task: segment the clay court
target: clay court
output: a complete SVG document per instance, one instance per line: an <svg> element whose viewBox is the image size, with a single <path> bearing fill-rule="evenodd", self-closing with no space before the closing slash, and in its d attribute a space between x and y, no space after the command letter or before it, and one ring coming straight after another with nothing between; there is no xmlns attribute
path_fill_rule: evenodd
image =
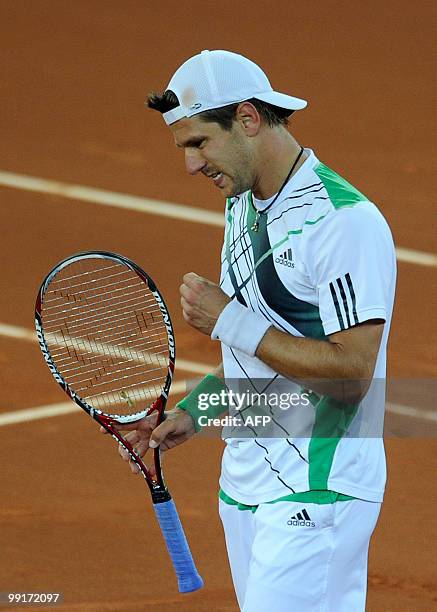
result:
<svg viewBox="0 0 437 612"><path fill-rule="evenodd" d="M175 327L178 359L190 362L185 370L177 365L177 382L194 378L219 362L219 348L187 327L180 312L178 290L183 274L191 270L214 281L218 276L223 202L219 193L202 177L190 177L161 117L143 109L147 91L163 89L180 62L203 49L225 48L248 56L264 67L276 89L309 99L308 109L294 116L289 127L298 140L377 203L391 225L398 249L398 289L389 350L389 378L402 384L388 406L386 442L389 476L386 498L370 553L368 607L369 612L429 612L437 609L436 538L437 408L430 390L437 379L435 172L434 138L436 89L433 59L437 14L436 2L322 0L316 3L274 2L170 2L87 0L3 0L0 4L1 71L0 154L0 186L2 245L2 291L0 295L0 445L1 479L0 592L63 592L58 610L128 612L143 610L201 612L237 612L217 510L221 441L202 437L165 454L164 470L206 587L191 595L180 596L143 480L133 476L118 458L113 441L99 435L95 424L71 403L53 381L41 357L33 330L34 297L43 277L57 261L77 251L102 249L122 253L140 264L158 282L171 311Z"/></svg>

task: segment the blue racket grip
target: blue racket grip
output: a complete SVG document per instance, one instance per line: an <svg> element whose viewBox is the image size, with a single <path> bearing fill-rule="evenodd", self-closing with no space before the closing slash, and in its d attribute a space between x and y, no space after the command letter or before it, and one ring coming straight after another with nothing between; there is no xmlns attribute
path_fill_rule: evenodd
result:
<svg viewBox="0 0 437 612"><path fill-rule="evenodd" d="M153 504L154 509L164 537L177 576L179 592L190 592L200 589L203 585L203 581L197 570L179 517L173 499L164 502Z"/></svg>

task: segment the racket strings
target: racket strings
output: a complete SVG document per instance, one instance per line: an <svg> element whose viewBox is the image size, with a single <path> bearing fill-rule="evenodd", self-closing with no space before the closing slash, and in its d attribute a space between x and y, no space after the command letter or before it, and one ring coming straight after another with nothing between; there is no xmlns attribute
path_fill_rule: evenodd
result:
<svg viewBox="0 0 437 612"><path fill-rule="evenodd" d="M91 323L93 319L98 319L100 323L107 322L113 319L120 321L124 318L119 316L116 309L113 310L110 317L104 317L105 306L100 309L94 309L93 313L87 319L88 323ZM61 312L59 317L51 319L51 324L48 329L56 327L59 321L64 321L64 315L63 313L67 312L73 314L74 309L69 309ZM77 326L80 326L83 319L82 317L77 317L76 321L77 325L73 324L72 326L70 323L70 328L73 328ZM150 314L155 313L160 313L159 309L152 310L153 306L157 303L150 302ZM126 308L127 300L123 306L123 310ZM126 317L124 320L130 319L130 317ZM148 304L144 303L144 306L148 306ZM81 314L80 310L77 314Z"/></svg>
<svg viewBox="0 0 437 612"><path fill-rule="evenodd" d="M119 361L121 362L113 362L110 364L115 366L119 365L123 365L123 367L117 370L111 371L115 374L120 373L120 376L129 372L133 371L134 375L141 366L140 365L126 366L126 362ZM77 374L74 373L70 375L70 382L76 381L81 382L83 375L81 371ZM87 376L96 373L101 372L101 368L87 369ZM160 366L154 370L160 371ZM144 376L142 369L140 375ZM64 372L65 373L69 371L67 368ZM74 372L78 371L75 368L73 371ZM149 370L150 374L153 370ZM98 385L94 385L95 388Z"/></svg>
<svg viewBox="0 0 437 612"><path fill-rule="evenodd" d="M160 308L153 294L144 281L133 271L122 263L114 263L103 259L93 258L73 262L58 272L47 287L42 306L42 317L45 339L52 357L61 375L73 390L94 407L106 411L111 410L123 415L143 410L159 396L167 376L169 356L167 331Z"/></svg>
<svg viewBox="0 0 437 612"><path fill-rule="evenodd" d="M131 279L131 277L126 275L125 270L116 274L106 276L105 281L111 278L116 278L116 280L112 282L99 285L99 290L108 288L109 287L115 287L114 291L123 290L122 283L125 282L129 282ZM83 282L68 286L68 291L70 291L77 288L84 289L85 284L89 284L91 288L96 285L94 280L91 280L87 283ZM49 300L51 301L58 298L55 296L62 297L63 292L66 288L59 287L54 293L54 297ZM71 299L80 300L80 292ZM128 284L125 289L129 287ZM63 283L65 280L63 278Z"/></svg>
<svg viewBox="0 0 437 612"><path fill-rule="evenodd" d="M132 327L125 330L117 331L114 333L104 334L99 336L100 341L110 338L112 346L117 346L117 344L113 342L117 335L124 339L122 345L128 344L132 347L132 342L137 339L137 327ZM61 329L61 336L56 332L48 332L47 335L53 342L57 342L62 346L63 344L67 345L71 336L72 329L70 326L68 329L69 334L66 337ZM162 334L161 330L156 330L156 333L149 333L149 339L147 343L142 342L140 346L144 346L155 343L157 338L162 339ZM84 347L91 342L89 335L85 330L81 329L84 335L74 335L76 342L82 341ZM113 328L106 328L100 332L106 331L117 330L118 326ZM134 340L128 341L129 337L134 338ZM132 333L128 335L128 331L132 331Z"/></svg>
<svg viewBox="0 0 437 612"><path fill-rule="evenodd" d="M103 276L107 279L113 277L122 275L126 273L127 268L122 266L118 263L109 262L107 259L105 263L98 267L94 266L88 270L82 269L77 271L77 273L70 276L63 274L62 279L58 279L59 285L64 282L64 288L71 289L75 289L77 286L82 287L87 283L87 277L91 275L91 280L88 282L95 283L100 276ZM70 282L75 279L81 279L81 282L76 285ZM108 274L108 270L117 270L116 274ZM63 288L59 286L58 289Z"/></svg>
<svg viewBox="0 0 437 612"><path fill-rule="evenodd" d="M105 313L111 313L111 316L116 317L118 316L118 310L122 311L126 309L130 302L136 303L138 301L138 297L144 297L143 293L138 292L137 296L131 300L125 299L123 304L123 308L117 309L113 307L113 300L108 300L108 304L105 304L100 307L93 309L91 316L87 317L90 323L94 317L95 318L101 321L105 318ZM80 315L82 314L84 309L90 309L94 306L90 301L85 305L79 306L72 308L68 308L61 310L58 306L56 311L59 316L57 317L51 317L50 321L52 326L56 326L59 321L65 320L65 313L71 315L75 314L76 318L74 322L78 324L84 319ZM150 300L150 304L144 302L143 307L149 307L151 312L154 306L156 306L156 302ZM160 310L155 308L154 312L158 312Z"/></svg>
<svg viewBox="0 0 437 612"><path fill-rule="evenodd" d="M73 302L78 305L73 309L79 309L85 304L92 305L92 299L95 299L96 303L104 305L105 302L110 301L115 297L117 290L113 289L112 291L105 292L101 294L89 294L82 292ZM139 292L128 292L122 287L120 292L122 292L125 299L128 295L133 295ZM67 296L63 295L59 295L59 296L51 301L65 300ZM58 308L58 304L48 307L49 308ZM89 293L95 288L90 288ZM107 300L102 296L108 296ZM127 289L132 288L128 286Z"/></svg>

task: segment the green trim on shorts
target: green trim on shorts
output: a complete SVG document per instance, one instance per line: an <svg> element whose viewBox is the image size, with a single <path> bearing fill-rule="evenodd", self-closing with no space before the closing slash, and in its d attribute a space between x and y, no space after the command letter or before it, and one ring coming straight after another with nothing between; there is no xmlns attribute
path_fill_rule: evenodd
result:
<svg viewBox="0 0 437 612"><path fill-rule="evenodd" d="M258 506L256 505L250 506L252 505L246 505L239 502L238 502L229 496L220 488L219 493L219 498L225 503L229 505L237 506L239 511L240 510L242 511L249 510L253 513L257 510Z"/></svg>
<svg viewBox="0 0 437 612"><path fill-rule="evenodd" d="M289 501L307 503L312 503L320 505L331 504L341 501L349 501L356 498L330 490L312 490L304 492L292 494L279 498L267 503L274 503L282 501Z"/></svg>
<svg viewBox="0 0 437 612"><path fill-rule="evenodd" d="M304 492L287 495L266 503L271 504L283 501L288 501L306 503L312 503L321 505L326 504L332 504L338 502L354 500L354 497L328 490L313 490ZM238 502L229 496L220 488L219 493L219 497L225 504L237 506L240 511L250 510L253 513L255 513L259 505L248 505Z"/></svg>

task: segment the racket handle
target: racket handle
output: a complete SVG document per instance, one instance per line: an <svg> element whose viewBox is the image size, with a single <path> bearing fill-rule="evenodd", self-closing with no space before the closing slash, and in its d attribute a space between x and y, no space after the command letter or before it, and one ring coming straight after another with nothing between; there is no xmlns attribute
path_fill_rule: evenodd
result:
<svg viewBox="0 0 437 612"><path fill-rule="evenodd" d="M153 504L154 509L163 534L165 539L168 551L172 560L175 571L177 576L179 592L190 592L200 589L203 585L203 581L197 570L178 514L173 499L164 502Z"/></svg>

